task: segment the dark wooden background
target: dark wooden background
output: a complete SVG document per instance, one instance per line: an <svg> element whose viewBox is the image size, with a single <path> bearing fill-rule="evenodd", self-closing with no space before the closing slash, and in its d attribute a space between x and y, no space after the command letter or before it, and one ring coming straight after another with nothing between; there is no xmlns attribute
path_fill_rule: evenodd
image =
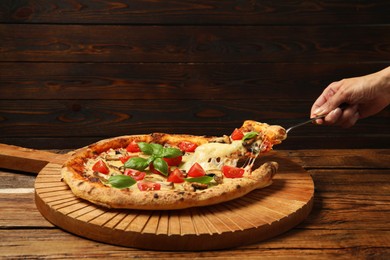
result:
<svg viewBox="0 0 390 260"><path fill-rule="evenodd" d="M159 132L216 135L229 134L247 118L288 127L307 118L313 102L329 83L343 78L368 74L390 65L390 0L333 1L323 0L316 1L206 0L154 1L138 0L118 1L94 0L1 0L0 6L0 142L39 149L64 148L77 148L104 138L128 134ZM390 111L388 107L376 116L359 121L355 127L347 129L309 125L294 131L278 149L327 148L390 148Z"/></svg>

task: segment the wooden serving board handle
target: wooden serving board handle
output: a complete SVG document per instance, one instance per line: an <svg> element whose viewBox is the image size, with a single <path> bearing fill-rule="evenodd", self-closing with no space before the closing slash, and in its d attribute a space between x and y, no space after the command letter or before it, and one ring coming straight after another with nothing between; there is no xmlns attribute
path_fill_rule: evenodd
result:
<svg viewBox="0 0 390 260"><path fill-rule="evenodd" d="M26 148L10 145L4 144L0 144L0 168L15 170L38 174L48 163L55 163L62 164L66 160L67 156L66 154L58 154L50 152Z"/></svg>

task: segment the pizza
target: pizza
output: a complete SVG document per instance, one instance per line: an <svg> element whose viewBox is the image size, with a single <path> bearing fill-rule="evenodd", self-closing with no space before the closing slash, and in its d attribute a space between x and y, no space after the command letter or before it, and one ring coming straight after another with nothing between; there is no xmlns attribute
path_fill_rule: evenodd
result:
<svg viewBox="0 0 390 260"><path fill-rule="evenodd" d="M77 197L87 200L98 205L110 208L115 208L149 210L172 210L211 205L220 203L238 198L256 189L264 188L272 183L272 179L278 168L277 162L268 161L260 165L255 164L256 158L272 149L273 145L281 143L286 137L286 130L280 126L246 120L240 128L236 128L231 134L220 137L210 136L200 136L180 134L154 133L150 134L122 136L103 140L83 148L74 151L62 167L61 172L62 179Z"/></svg>

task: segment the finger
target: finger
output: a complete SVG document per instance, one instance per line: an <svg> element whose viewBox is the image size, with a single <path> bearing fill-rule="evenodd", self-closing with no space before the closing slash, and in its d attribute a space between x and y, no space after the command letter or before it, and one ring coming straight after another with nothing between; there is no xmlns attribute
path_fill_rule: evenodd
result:
<svg viewBox="0 0 390 260"><path fill-rule="evenodd" d="M340 81L338 81L330 84L317 99L314 103L311 110L311 117L313 117L324 114L328 113L338 106L331 107L333 106L329 106L329 102L337 92L337 91L340 87Z"/></svg>
<svg viewBox="0 0 390 260"><path fill-rule="evenodd" d="M318 125L323 125L324 123L324 119L322 118L318 118L320 119L317 119L311 122Z"/></svg>
<svg viewBox="0 0 390 260"><path fill-rule="evenodd" d="M360 115L358 111L354 114L354 115L350 117L347 121L342 124L341 127L345 128L349 128L356 124L356 123L360 117Z"/></svg>
<svg viewBox="0 0 390 260"><path fill-rule="evenodd" d="M342 115L338 121L337 124L344 128L348 128L354 125L360 117L360 116L357 105L347 107L343 112Z"/></svg>
<svg viewBox="0 0 390 260"><path fill-rule="evenodd" d="M324 119L324 120L323 124L330 125L336 124L336 122L338 122L342 116L343 112L341 108L337 107L337 108L331 111Z"/></svg>
<svg viewBox="0 0 390 260"><path fill-rule="evenodd" d="M327 101L324 95L321 94L314 103L311 109L310 117L314 117L320 115L323 109L320 108L327 102L325 101Z"/></svg>

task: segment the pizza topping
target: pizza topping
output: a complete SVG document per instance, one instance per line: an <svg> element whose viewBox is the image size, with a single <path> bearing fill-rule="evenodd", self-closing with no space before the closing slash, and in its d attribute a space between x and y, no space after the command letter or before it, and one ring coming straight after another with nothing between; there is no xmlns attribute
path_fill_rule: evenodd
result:
<svg viewBox="0 0 390 260"><path fill-rule="evenodd" d="M239 129L236 128L231 135L231 139L234 140L240 140L244 137L244 133Z"/></svg>
<svg viewBox="0 0 390 260"><path fill-rule="evenodd" d="M120 157L116 154L112 154L110 153L108 154L103 158L107 161L115 161L120 160Z"/></svg>
<svg viewBox="0 0 390 260"><path fill-rule="evenodd" d="M187 171L196 163L202 166L202 168L206 171L214 169L220 169L224 165L229 165L236 166L238 159L239 155L244 153L245 149L242 145L242 141L234 141L231 143L208 143L198 146L194 153L190 154L186 154L185 158L183 158L184 164L180 167Z"/></svg>
<svg viewBox="0 0 390 260"><path fill-rule="evenodd" d="M273 145L272 144L271 142L267 140L263 140L263 142L261 144L260 151L264 153L269 151L271 150Z"/></svg>
<svg viewBox="0 0 390 260"><path fill-rule="evenodd" d="M109 174L104 174L94 171L93 170L91 175L84 175L84 177L89 179L92 178L99 179L102 183L106 183L110 176Z"/></svg>
<svg viewBox="0 0 390 260"><path fill-rule="evenodd" d="M100 182L100 179L96 177L89 177L88 179L91 183Z"/></svg>
<svg viewBox="0 0 390 260"><path fill-rule="evenodd" d="M180 169L176 168L169 174L169 175L167 179L168 182L177 183L183 183L185 181L183 172Z"/></svg>
<svg viewBox="0 0 390 260"><path fill-rule="evenodd" d="M236 167L239 157L245 153L249 148L253 150L254 143L256 143L258 134L257 132L249 132L245 133L237 128L232 134L230 138L227 136L218 142L206 143L199 146L191 142L183 141L178 144L179 149L170 146L166 144L165 146L156 143L138 142L132 142L125 148L110 149L93 158L89 164L92 169L92 173L101 180L102 183L119 189L130 188L136 183L139 190L145 191L166 189L187 190L193 190L193 191L205 189L211 185L216 185L224 183L224 177L229 178L242 178L245 172L251 172ZM262 149L268 150L270 145L264 144ZM187 151L184 155L182 151Z"/></svg>
<svg viewBox="0 0 390 260"><path fill-rule="evenodd" d="M143 153L151 157L146 158L140 157L132 157L124 164L125 168L130 168L135 169L141 171L145 170L148 166L153 169L154 169L159 173L163 174L164 176L168 176L168 168L169 170L168 164L163 158L173 159L177 157L182 156L182 153L179 149L171 147L163 147L162 145L154 143L139 142L138 146Z"/></svg>
<svg viewBox="0 0 390 260"><path fill-rule="evenodd" d="M168 172L169 168L167 162L165 161L161 158L156 158L152 163L154 169L165 176L168 176Z"/></svg>
<svg viewBox="0 0 390 260"><path fill-rule="evenodd" d="M197 144L187 141L183 141L178 144L179 149L184 152L194 152L198 146L197 145Z"/></svg>
<svg viewBox="0 0 390 260"><path fill-rule="evenodd" d="M126 147L106 150L87 162L86 168L90 175L98 177L102 183L119 189L128 188L144 191L167 189L184 190L201 190L214 185L222 184L229 179L240 178L251 173L255 157L262 152L269 151L272 147L272 143L262 139L264 135L250 128L236 128L231 135L213 139L213 142L199 144L186 140L176 143L174 147L169 143L162 144L150 142L139 142L133 141ZM243 156L248 156L249 161L244 168L237 167L238 160Z"/></svg>
<svg viewBox="0 0 390 260"><path fill-rule="evenodd" d="M259 133L254 131L252 131L247 133L246 133L244 137L243 135L242 141L244 141L255 138Z"/></svg>
<svg viewBox="0 0 390 260"><path fill-rule="evenodd" d="M209 185L205 184L195 182L191 184L191 185L194 190L194 191L199 190L203 190L208 188L208 186Z"/></svg>
<svg viewBox="0 0 390 260"><path fill-rule="evenodd" d="M109 173L109 169L105 163L101 160L98 161L93 165L92 170L96 172L99 172L104 174L108 174Z"/></svg>
<svg viewBox="0 0 390 260"><path fill-rule="evenodd" d="M144 179L146 181L157 182L161 183L166 182L166 177L160 174L157 174L150 173L146 174L146 175Z"/></svg>
<svg viewBox="0 0 390 260"><path fill-rule="evenodd" d="M141 171L145 169L149 164L148 160L144 158L138 157L133 157L126 161L126 162L124 165L125 168L129 168Z"/></svg>
<svg viewBox="0 0 390 260"><path fill-rule="evenodd" d="M200 177L206 175L206 172L205 171L200 164L196 163L194 163L192 167L189 169L188 174L189 177Z"/></svg>
<svg viewBox="0 0 390 260"><path fill-rule="evenodd" d="M132 153L139 152L141 151L140 146L139 148L138 144L134 141L130 143L126 148L127 151Z"/></svg>
<svg viewBox="0 0 390 260"><path fill-rule="evenodd" d="M161 184L157 183L142 181L143 182L138 182L137 185L140 191L153 191L160 190L161 188Z"/></svg>
<svg viewBox="0 0 390 260"><path fill-rule="evenodd" d="M180 156L172 158L163 158L163 160L165 160L167 162L168 166L178 166L182 161L182 157L180 154Z"/></svg>
<svg viewBox="0 0 390 260"><path fill-rule="evenodd" d="M133 156L127 155L125 156L123 156L118 159L124 164Z"/></svg>
<svg viewBox="0 0 390 260"><path fill-rule="evenodd" d="M139 171L132 169L125 169L124 174L125 175L132 177L133 179L137 181L142 180L145 178L146 174L145 172Z"/></svg>
<svg viewBox="0 0 390 260"><path fill-rule="evenodd" d="M148 168L150 172L156 175L168 176L166 175L168 174L161 172L162 171L156 169L153 163L154 162L150 163ZM167 171L169 171L169 166L168 169Z"/></svg>
<svg viewBox="0 0 390 260"><path fill-rule="evenodd" d="M188 178L184 179L188 182L197 183L205 184L208 184L215 179L211 176L207 176L208 175L204 176L191 178Z"/></svg>
<svg viewBox="0 0 390 260"><path fill-rule="evenodd" d="M241 168L233 167L225 165L221 167L223 168L221 169L225 177L230 178L240 178L244 175L245 171L245 170Z"/></svg>
<svg viewBox="0 0 390 260"><path fill-rule="evenodd" d="M218 184L222 184L223 182L223 177L224 176L215 174L213 175L214 181Z"/></svg>
<svg viewBox="0 0 390 260"><path fill-rule="evenodd" d="M108 180L108 183L113 187L120 189L127 188L135 184L137 182L134 179L126 175L113 175L115 176L111 176Z"/></svg>

